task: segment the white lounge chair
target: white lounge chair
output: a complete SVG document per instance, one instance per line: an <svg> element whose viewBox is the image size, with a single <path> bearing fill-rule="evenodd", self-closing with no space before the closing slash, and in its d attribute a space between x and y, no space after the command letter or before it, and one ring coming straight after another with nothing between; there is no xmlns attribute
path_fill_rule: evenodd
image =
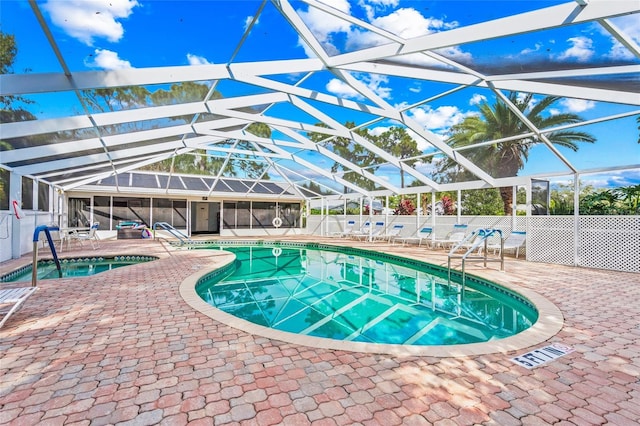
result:
<svg viewBox="0 0 640 426"><path fill-rule="evenodd" d="M464 224L456 224L453 229L446 237L442 238L437 238L433 240L433 248L441 247L445 249L450 248L464 240L467 234L468 225Z"/></svg>
<svg viewBox="0 0 640 426"><path fill-rule="evenodd" d="M433 232L433 228L429 227L421 227L417 232L415 236L400 237L395 239L394 241L400 241L404 244L417 242L420 247L423 241L430 241Z"/></svg>
<svg viewBox="0 0 640 426"><path fill-rule="evenodd" d="M349 220L346 224L343 231L339 232L335 232L333 235L338 237L343 238L347 237L353 233L355 229L355 221L353 220Z"/></svg>
<svg viewBox="0 0 640 426"><path fill-rule="evenodd" d="M0 290L0 314L2 314L2 319L0 322L0 329L13 313L17 312L22 305L39 287L20 287L18 288L13 288Z"/></svg>
<svg viewBox="0 0 640 426"><path fill-rule="evenodd" d="M383 222L375 222L375 224L373 228L372 228L370 232L363 233L359 233L359 234L355 236L355 238L361 240L365 240L371 238L371 240L373 240L384 234L383 233L385 228L385 223Z"/></svg>
<svg viewBox="0 0 640 426"><path fill-rule="evenodd" d="M519 249L525 244L526 238L526 232L522 231L512 231L508 237L503 240L503 246L502 246L504 250L515 250L515 257L518 258L519 253ZM494 253L498 253L501 247L500 243L492 243L487 246L487 250L493 249Z"/></svg>
<svg viewBox="0 0 640 426"><path fill-rule="evenodd" d="M380 235L378 235L374 238L377 240L381 240L391 242L400 236L401 233L404 227L404 225L400 224L395 224L389 231L384 234Z"/></svg>
<svg viewBox="0 0 640 426"><path fill-rule="evenodd" d="M371 222L370 221L366 221L361 227L360 229L352 231L349 235L350 237L354 238L359 239L360 236L365 235L369 236L371 226Z"/></svg>

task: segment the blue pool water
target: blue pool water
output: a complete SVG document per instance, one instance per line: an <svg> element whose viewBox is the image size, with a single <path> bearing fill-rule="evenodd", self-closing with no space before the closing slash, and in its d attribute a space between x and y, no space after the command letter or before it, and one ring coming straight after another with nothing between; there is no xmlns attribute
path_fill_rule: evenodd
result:
<svg viewBox="0 0 640 426"><path fill-rule="evenodd" d="M196 290L200 297L212 306L253 323L287 332L348 341L408 345L449 345L484 342L513 335L530 327L537 319L536 309L524 298L498 285L468 276L465 286L448 282L446 270L426 263L354 249L322 247L323 249L307 247L267 246L258 244L246 246L221 246L225 250L233 252L237 257L235 264L224 273L199 281Z"/></svg>
<svg viewBox="0 0 640 426"><path fill-rule="evenodd" d="M94 275L117 268L158 259L157 257L149 256L131 256L127 255L112 257L70 258L60 259L62 278L81 277L85 277ZM53 260L44 260L38 262L37 275L37 280L60 278L57 268ZM0 282L20 282L32 280L32 266L31 264L0 277Z"/></svg>

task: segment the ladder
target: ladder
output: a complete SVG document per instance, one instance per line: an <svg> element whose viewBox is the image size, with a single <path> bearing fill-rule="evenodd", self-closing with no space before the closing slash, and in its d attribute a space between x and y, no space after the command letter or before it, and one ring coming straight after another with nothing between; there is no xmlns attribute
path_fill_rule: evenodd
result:
<svg viewBox="0 0 640 426"><path fill-rule="evenodd" d="M451 285L451 263L452 259L461 259L462 286L463 290L466 282L466 276L465 265L467 260L479 261L483 261L485 268L488 262L500 262L500 270L504 272L504 256L502 248L503 242L502 231L498 229L485 229L481 228L474 231L468 235L461 241L452 247L448 255L448 262L447 266L448 274L448 284ZM499 258L488 258L487 242L490 237L498 234L500 238L501 249ZM475 255L471 254L477 250L483 254ZM457 253L462 248L467 250L463 253Z"/></svg>
<svg viewBox="0 0 640 426"><path fill-rule="evenodd" d="M185 244L187 242L191 243L193 241L189 237L176 229L173 226L166 222L157 222L153 224L152 228L154 232L154 239L155 237L155 231L160 228L168 232L172 235L180 240L181 244Z"/></svg>

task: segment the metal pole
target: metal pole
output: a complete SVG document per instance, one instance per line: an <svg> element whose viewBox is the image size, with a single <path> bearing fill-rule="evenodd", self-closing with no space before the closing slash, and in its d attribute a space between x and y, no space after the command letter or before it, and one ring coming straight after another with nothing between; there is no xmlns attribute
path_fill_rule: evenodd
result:
<svg viewBox="0 0 640 426"><path fill-rule="evenodd" d="M37 284L37 267L38 245L38 241L34 241L33 244L33 250L32 271L32 285L34 288Z"/></svg>

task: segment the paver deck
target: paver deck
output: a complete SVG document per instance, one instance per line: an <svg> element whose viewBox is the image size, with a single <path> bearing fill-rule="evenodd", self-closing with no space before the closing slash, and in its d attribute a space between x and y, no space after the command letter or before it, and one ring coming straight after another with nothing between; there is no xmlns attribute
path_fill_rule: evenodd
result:
<svg viewBox="0 0 640 426"><path fill-rule="evenodd" d="M204 250L176 250L159 241L143 240L102 241L99 250L77 247L61 256L104 254L139 254L160 256L158 261L116 269L92 277L41 281L38 292L0 330L0 424L33 425L77 424L82 425L120 424L141 425L163 424L312 425L478 425L590 425L595 424L640 425L640 275L535 263L508 258L505 272L474 267L473 273L506 285L531 289L554 303L564 315L564 326L549 341L572 346L576 351L529 371L509 359L536 346L512 352L450 357L385 355L313 348L251 335L218 322L191 308L179 295L181 281L197 271L223 260L225 255ZM425 248L374 243L377 249L446 265L445 253ZM27 257L0 264L0 275L31 261ZM347 242L371 248L371 243Z"/></svg>

